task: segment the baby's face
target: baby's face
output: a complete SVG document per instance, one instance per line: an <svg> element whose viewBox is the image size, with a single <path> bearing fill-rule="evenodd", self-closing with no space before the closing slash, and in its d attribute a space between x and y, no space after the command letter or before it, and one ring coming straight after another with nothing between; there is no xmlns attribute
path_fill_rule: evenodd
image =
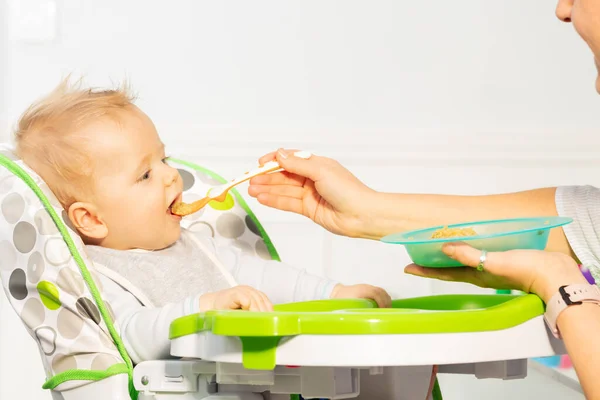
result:
<svg viewBox="0 0 600 400"><path fill-rule="evenodd" d="M100 242L102 246L120 249L140 248L150 250L162 249L174 243L180 236L180 217L171 214L170 207L175 200L180 201L183 187L182 180L177 170L165 164L165 154L164 147L151 120L136 107L122 112L117 121L109 120L87 128L94 136L93 162L94 162L93 194L91 203L96 207L99 218L106 227L106 237Z"/></svg>

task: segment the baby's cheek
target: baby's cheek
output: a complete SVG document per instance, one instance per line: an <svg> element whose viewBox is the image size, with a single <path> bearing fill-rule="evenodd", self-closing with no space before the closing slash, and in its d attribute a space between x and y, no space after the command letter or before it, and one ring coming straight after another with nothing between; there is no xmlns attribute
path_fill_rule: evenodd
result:
<svg viewBox="0 0 600 400"><path fill-rule="evenodd" d="M150 224L152 220L149 216L148 209L147 205L143 203L139 204L135 204L126 208L123 208L117 217L117 220L113 222L117 224L127 231L137 230Z"/></svg>

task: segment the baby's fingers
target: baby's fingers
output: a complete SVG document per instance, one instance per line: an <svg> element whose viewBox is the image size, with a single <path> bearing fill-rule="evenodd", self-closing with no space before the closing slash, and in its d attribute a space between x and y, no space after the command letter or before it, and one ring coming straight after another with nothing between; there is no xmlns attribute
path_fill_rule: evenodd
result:
<svg viewBox="0 0 600 400"><path fill-rule="evenodd" d="M266 296L261 292L251 287L245 286L239 286L237 290L240 302L240 306L243 310L259 312L265 312L272 311L272 305Z"/></svg>
<svg viewBox="0 0 600 400"><path fill-rule="evenodd" d="M379 308L387 308L391 307L392 303L392 301L391 297L386 291L382 289L379 289L375 291L373 298L373 300L377 303Z"/></svg>
<svg viewBox="0 0 600 400"><path fill-rule="evenodd" d="M268 298L263 292L258 292L263 302L264 308L264 309L260 311L271 312L273 311L273 307L272 303Z"/></svg>
<svg viewBox="0 0 600 400"><path fill-rule="evenodd" d="M263 297L261 292L257 291L251 291L250 295L252 299L251 305L248 311L263 312L269 311L271 310L267 302L270 304L266 298L266 296Z"/></svg>
<svg viewBox="0 0 600 400"><path fill-rule="evenodd" d="M252 297L249 293L240 291L236 293L236 295L234 301L237 307L235 307L244 310L250 310L252 306L252 301L253 301Z"/></svg>

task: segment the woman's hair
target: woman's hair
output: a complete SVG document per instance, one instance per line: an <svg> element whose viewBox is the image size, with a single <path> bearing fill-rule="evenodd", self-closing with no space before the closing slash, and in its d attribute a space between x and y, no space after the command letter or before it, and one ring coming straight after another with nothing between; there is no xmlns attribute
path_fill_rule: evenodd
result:
<svg viewBox="0 0 600 400"><path fill-rule="evenodd" d="M113 90L101 90L90 88L83 88L80 79L73 84L68 76L50 93L32 104L20 117L15 133L16 151L18 156L45 181L61 203L66 208L76 201L76 195L89 186L84 184L92 176L93 165L88 154L93 150L88 145L90 137L84 133L84 128L88 125L107 118L118 122L119 112L132 107L135 99L126 83Z"/></svg>

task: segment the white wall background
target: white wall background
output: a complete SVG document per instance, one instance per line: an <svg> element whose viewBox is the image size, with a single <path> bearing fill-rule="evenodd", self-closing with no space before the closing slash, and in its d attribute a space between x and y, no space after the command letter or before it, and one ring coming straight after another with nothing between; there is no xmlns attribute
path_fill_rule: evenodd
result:
<svg viewBox="0 0 600 400"><path fill-rule="evenodd" d="M10 127L31 101L49 90L67 73L84 74L91 85L103 85L129 77L139 95L138 104L153 118L171 152L194 159L232 177L256 163L257 156L280 146L309 149L338 159L372 187L387 191L460 193L467 194L503 192L548 185L597 183L600 118L596 117L600 99L594 91L595 70L589 51L571 27L554 19L554 3L543 0L465 1L264 1L240 2L178 1L0 0L0 139L10 140ZM403 248L333 236L302 218L267 209L252 203L285 259L348 282L364 281L386 287L397 297L442 292L474 291L473 287L432 282L404 276L401 269L408 261ZM26 364L18 361L14 343L29 343L20 326L0 329L0 399L24 388ZM3 321L13 318L5 301L0 300ZM48 19L48 6L57 8L56 17ZM29 399L40 390L32 387Z"/></svg>

